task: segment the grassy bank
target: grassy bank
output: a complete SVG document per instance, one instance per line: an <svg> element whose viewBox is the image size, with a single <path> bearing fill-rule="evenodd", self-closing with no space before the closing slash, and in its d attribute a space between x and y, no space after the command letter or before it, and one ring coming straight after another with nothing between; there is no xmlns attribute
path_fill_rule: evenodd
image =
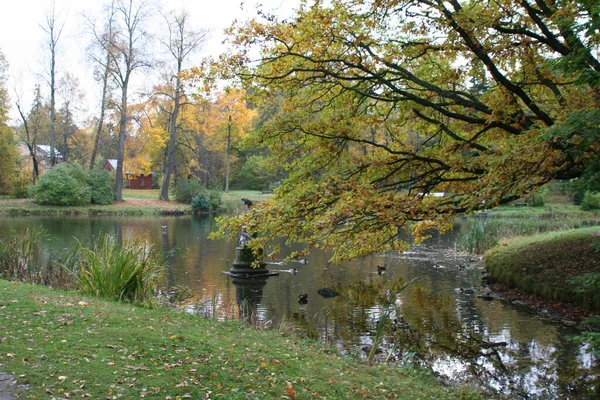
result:
<svg viewBox="0 0 600 400"><path fill-rule="evenodd" d="M400 369L390 365L368 366L359 361L339 356L333 349L314 341L285 336L277 331L264 332L242 327L237 323L218 322L164 309L147 309L82 297L44 287L27 285L0 280L0 371L11 374L29 388L22 395L29 398L70 397L115 398L213 398L242 399L287 398L311 399L380 398L426 399L465 398L472 396L468 392L444 388L423 371Z"/></svg>
<svg viewBox="0 0 600 400"><path fill-rule="evenodd" d="M36 204L30 199L19 199L4 197L0 197L0 214L24 215L31 214L49 215L53 214L62 215L96 215L100 214L111 215L135 215L146 214L191 212L190 204L184 204L173 201L159 201L159 189L141 190L124 189L122 194L125 201L103 206L96 205L82 206L49 206ZM234 211L242 208L241 197L246 197L258 202L264 201L272 195L262 193L258 191L231 191L223 196L223 208L227 211Z"/></svg>
<svg viewBox="0 0 600 400"><path fill-rule="evenodd" d="M491 280L534 295L541 299L574 303L588 309L600 310L600 226L559 232L554 232L528 237L517 237L485 253L484 258L485 267L491 275Z"/></svg>

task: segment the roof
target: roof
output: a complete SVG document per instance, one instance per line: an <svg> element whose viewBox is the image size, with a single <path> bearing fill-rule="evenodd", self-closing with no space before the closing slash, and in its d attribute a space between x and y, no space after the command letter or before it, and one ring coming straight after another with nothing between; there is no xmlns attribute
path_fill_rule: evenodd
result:
<svg viewBox="0 0 600 400"><path fill-rule="evenodd" d="M36 145L36 147L40 150L41 150L47 154L50 155L51 151L51 146L47 145ZM55 157L60 158L62 157L62 155L55 147L54 150Z"/></svg>
<svg viewBox="0 0 600 400"><path fill-rule="evenodd" d="M112 168L115 170L117 169L117 164L118 160L114 159L107 159L107 162L109 162Z"/></svg>

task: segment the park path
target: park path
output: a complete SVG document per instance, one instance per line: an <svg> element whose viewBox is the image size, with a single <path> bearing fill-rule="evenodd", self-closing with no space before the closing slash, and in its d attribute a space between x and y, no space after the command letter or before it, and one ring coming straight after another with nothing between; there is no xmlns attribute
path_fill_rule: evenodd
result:
<svg viewBox="0 0 600 400"><path fill-rule="evenodd" d="M7 374L3 373L0 372L0 400L10 400L14 399L13 395L12 384L12 376Z"/></svg>

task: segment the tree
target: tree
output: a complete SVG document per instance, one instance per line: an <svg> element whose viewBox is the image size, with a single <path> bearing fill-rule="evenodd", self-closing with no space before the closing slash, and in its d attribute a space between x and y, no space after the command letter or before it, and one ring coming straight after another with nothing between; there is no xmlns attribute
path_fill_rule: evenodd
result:
<svg viewBox="0 0 600 400"><path fill-rule="evenodd" d="M3 157L0 157L0 193L6 194L12 190L13 179L16 169L18 154L14 141L12 131L8 125L9 98L5 83L6 83L6 74L8 67L7 63L2 52L0 52L0 153Z"/></svg>
<svg viewBox="0 0 600 400"><path fill-rule="evenodd" d="M79 90L79 80L67 72L59 81L59 93L62 100L62 104L58 114L58 120L62 133L62 143L57 146L60 150L64 162L71 161L70 152L70 142L78 130L74 120L74 112L83 98L83 94Z"/></svg>
<svg viewBox="0 0 600 400"><path fill-rule="evenodd" d="M162 43L167 49L174 60L176 65L171 78L172 84L172 92L167 95L172 98L173 106L169 121L169 139L166 154L164 173L164 177L161 188L160 197L161 200L169 200L169 188L172 175L175 169L175 148L177 140L178 121L179 111L182 104L182 100L184 96L183 83L181 76L183 70L184 62L189 54L196 50L204 40L205 33L190 31L187 25L189 17L185 11L181 11L178 15L172 14L170 18L166 17L169 32L168 41Z"/></svg>
<svg viewBox="0 0 600 400"><path fill-rule="evenodd" d="M149 36L142 25L147 17L147 3L143 1L125 0L118 0L111 4L109 15L114 12L115 23L115 30L113 35L109 35L103 45L107 52L108 68L110 76L121 91L120 96L118 138L117 162L115 188L115 201L122 201L123 175L123 165L129 118L128 114L129 86L132 75L135 71L149 66L149 62L144 50L148 43Z"/></svg>
<svg viewBox="0 0 600 400"><path fill-rule="evenodd" d="M207 147L214 151L223 151L225 154L225 192L229 192L229 185L231 169L231 158L232 146L235 146L240 139L248 133L256 116L256 111L248 108L245 98L246 93L245 90L232 88L228 88L222 92L217 94L217 98L215 102L210 105L204 124L204 129L207 136Z"/></svg>
<svg viewBox="0 0 600 400"><path fill-rule="evenodd" d="M38 139L47 126L48 120L48 115L47 110L43 103L40 86L37 84L34 90L34 98L31 110L28 114L23 107L20 93L16 90L16 107L23 124L22 125L23 131L21 136L27 147L32 161L32 184L35 185L40 174L40 162L36 151L36 147L38 143Z"/></svg>
<svg viewBox="0 0 600 400"><path fill-rule="evenodd" d="M284 94L284 101L278 114L261 128L260 138L290 171L289 177L269 203L253 207L253 211L223 224L239 230L239 223L262 235L252 244L257 247L283 232L289 239L333 250L332 259L338 261L384 250L402 250L408 247L400 234L406 231L420 241L432 228L447 229L454 216L509 202L553 179L580 177L598 150L600 64L595 51L600 43L600 14L596 0L488 0L478 1L438 0L333 0L329 2L303 2L294 17L280 23L270 16L238 26L232 39L241 50L228 59L257 94L257 101ZM251 45L262 45L260 62L250 64Z"/></svg>
<svg viewBox="0 0 600 400"><path fill-rule="evenodd" d="M112 3L106 9L106 20L102 29L97 28L95 22L90 18L86 17L87 24L94 38L94 43L90 46L88 54L97 67L96 75L96 79L101 80L102 88L100 104L100 110L95 131L93 148L90 159L89 168L91 170L96 166L96 159L104 127L105 115L110 103L110 92L111 50L112 46L109 44L114 41L115 29L115 9Z"/></svg>
<svg viewBox="0 0 600 400"><path fill-rule="evenodd" d="M50 10L46 12L45 19L45 25L41 25L41 27L47 35L46 43L48 47L49 57L48 81L50 92L50 162L51 166L54 166L56 162L55 151L55 133L56 111L55 101L56 93L56 60L58 43L65 23L59 21L60 15L57 15L54 1L53 0Z"/></svg>

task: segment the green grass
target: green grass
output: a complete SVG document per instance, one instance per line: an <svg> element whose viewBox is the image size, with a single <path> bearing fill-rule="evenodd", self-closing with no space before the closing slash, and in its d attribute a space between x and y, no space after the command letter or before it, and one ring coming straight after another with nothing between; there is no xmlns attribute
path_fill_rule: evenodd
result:
<svg viewBox="0 0 600 400"><path fill-rule="evenodd" d="M313 341L284 336L276 331L259 331L242 327L239 323L208 320L166 309L148 309L83 297L52 289L0 280L0 371L13 375L19 383L29 385L21 395L28 398L178 398L266 399L271 398L330 399L392 398L417 399L474 398L469 390L443 387L424 371L413 369L402 369L388 365L369 366L356 360L338 355L334 349Z"/></svg>
<svg viewBox="0 0 600 400"><path fill-rule="evenodd" d="M232 213L241 212L245 211L245 207L241 201L241 198L246 198L251 200L255 204L263 202L267 200L274 195L266 193L262 193L261 191L239 190L231 191L227 193L223 193L222 200L222 206L225 211Z"/></svg>
<svg viewBox="0 0 600 400"><path fill-rule="evenodd" d="M596 290L582 290L582 283L600 272L600 226L580 229L549 233L527 237L515 237L508 242L492 249L485 253L484 258L485 267L490 272L492 280L521 290L547 300L555 300L574 303L589 309L600 310L600 292Z"/></svg>
<svg viewBox="0 0 600 400"><path fill-rule="evenodd" d="M155 199L153 200L159 199L160 193L160 189L122 189L122 195L124 199L130 198L135 199ZM170 194L170 198L174 195Z"/></svg>

